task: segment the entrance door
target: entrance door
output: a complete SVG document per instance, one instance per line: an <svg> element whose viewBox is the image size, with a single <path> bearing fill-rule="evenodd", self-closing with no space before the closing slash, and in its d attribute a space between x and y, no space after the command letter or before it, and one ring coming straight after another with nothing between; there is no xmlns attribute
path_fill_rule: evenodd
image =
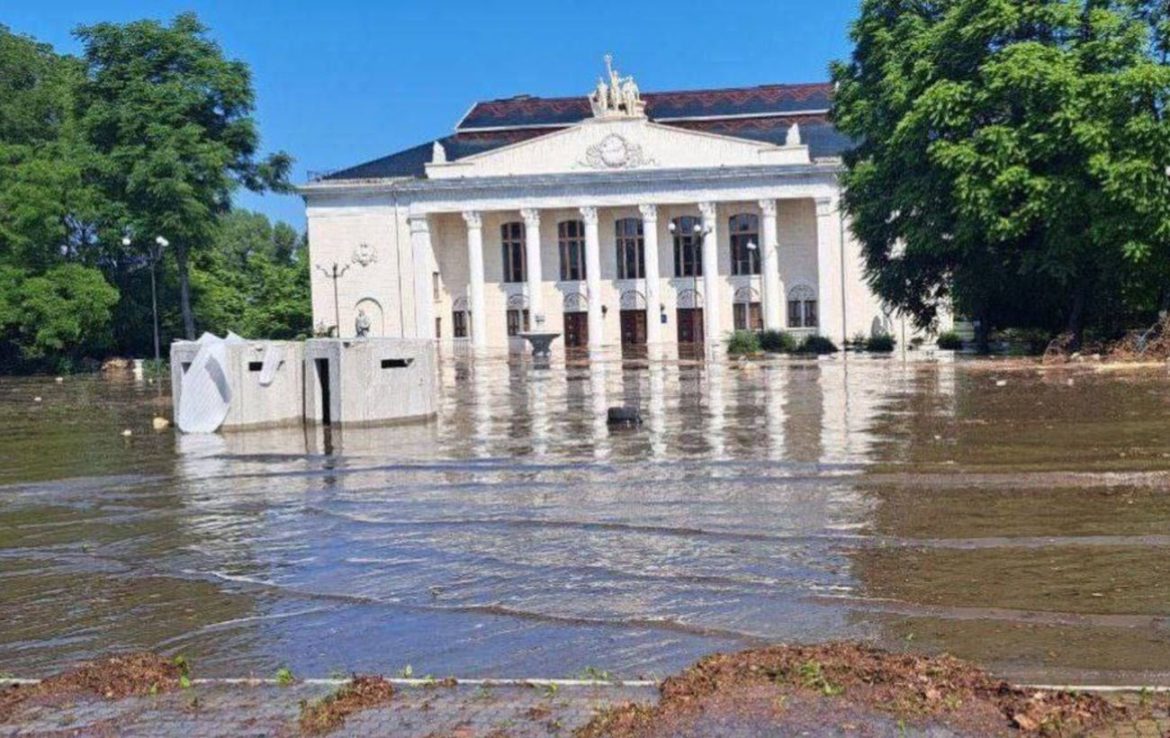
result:
<svg viewBox="0 0 1170 738"><path fill-rule="evenodd" d="M683 345L700 345L704 343L703 308L677 308L677 322L678 344Z"/></svg>
<svg viewBox="0 0 1170 738"><path fill-rule="evenodd" d="M621 310L620 315L621 342L623 357L628 358L640 359L646 357L647 327L647 315L645 310Z"/></svg>
<svg viewBox="0 0 1170 738"><path fill-rule="evenodd" d="M588 312L564 313L564 322L565 344L567 348L583 348L588 346Z"/></svg>
<svg viewBox="0 0 1170 738"><path fill-rule="evenodd" d="M620 314L621 330L621 342L623 346L636 346L645 345L647 340L647 318L645 310L622 310Z"/></svg>

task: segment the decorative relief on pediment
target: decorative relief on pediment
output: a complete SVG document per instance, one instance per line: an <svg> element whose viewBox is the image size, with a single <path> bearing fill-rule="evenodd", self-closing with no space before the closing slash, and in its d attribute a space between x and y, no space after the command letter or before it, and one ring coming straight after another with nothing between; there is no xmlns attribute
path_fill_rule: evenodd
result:
<svg viewBox="0 0 1170 738"><path fill-rule="evenodd" d="M595 169L631 169L655 165L655 161L644 153L641 145L631 142L619 134L611 133L597 143L587 148L583 165Z"/></svg>

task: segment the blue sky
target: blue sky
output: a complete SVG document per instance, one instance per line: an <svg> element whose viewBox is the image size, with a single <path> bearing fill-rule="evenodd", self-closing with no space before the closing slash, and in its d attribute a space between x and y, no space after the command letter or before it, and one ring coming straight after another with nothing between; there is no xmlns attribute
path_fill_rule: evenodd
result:
<svg viewBox="0 0 1170 738"><path fill-rule="evenodd" d="M848 55L847 28L857 10L857 0L758 0L717 3L709 0L539 1L494 2L371 0L282 0L4 0L0 23L54 45L60 52L79 52L70 30L80 24L151 17L166 20L185 10L195 10L227 53L248 63L253 70L264 149L284 149L296 157L295 180L304 182L307 170L328 170L358 163L447 134L474 101L525 93L543 96L586 94L603 68L602 54L613 52L616 65L648 91L826 80L828 62ZM299 197L243 194L238 203L304 228L303 204Z"/></svg>

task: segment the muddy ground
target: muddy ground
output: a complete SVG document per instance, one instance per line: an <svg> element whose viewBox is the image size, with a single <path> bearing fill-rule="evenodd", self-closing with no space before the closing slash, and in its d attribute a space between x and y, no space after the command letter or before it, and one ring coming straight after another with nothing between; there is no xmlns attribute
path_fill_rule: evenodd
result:
<svg viewBox="0 0 1170 738"><path fill-rule="evenodd" d="M59 674L37 684L5 686L0 693L0 736L96 735L381 735L466 738L518 738L571 735L577 738L626 738L788 736L1107 736L1158 738L1170 734L1170 695L1142 693L1100 695L1016 688L954 657L895 654L852 642L805 646L775 646L712 656L663 681L657 691L612 683L566 688L520 685L503 688L463 685L452 679L396 687L382 677L356 677L345 685L308 685L291 678L254 686L191 681L186 663L147 654L108 657Z"/></svg>

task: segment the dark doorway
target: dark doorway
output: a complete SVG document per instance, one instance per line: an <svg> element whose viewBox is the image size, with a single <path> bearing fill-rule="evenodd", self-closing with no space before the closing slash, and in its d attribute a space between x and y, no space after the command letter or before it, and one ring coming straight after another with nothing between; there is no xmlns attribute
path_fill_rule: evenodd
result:
<svg viewBox="0 0 1170 738"><path fill-rule="evenodd" d="M647 318L645 310L622 310L620 314L621 330L621 342L623 346L634 346L645 345L647 340Z"/></svg>
<svg viewBox="0 0 1170 738"><path fill-rule="evenodd" d="M331 425L331 407L329 361L327 358L319 358L315 360L316 373L318 380L318 393L321 411L319 416L323 425Z"/></svg>
<svg viewBox="0 0 1170 738"><path fill-rule="evenodd" d="M678 343L682 346L696 346L704 344L703 308L677 308L677 325Z"/></svg>
<svg viewBox="0 0 1170 738"><path fill-rule="evenodd" d="M588 346L589 337L588 332L588 314L583 312L564 313L564 322L565 344L567 348L583 348Z"/></svg>

